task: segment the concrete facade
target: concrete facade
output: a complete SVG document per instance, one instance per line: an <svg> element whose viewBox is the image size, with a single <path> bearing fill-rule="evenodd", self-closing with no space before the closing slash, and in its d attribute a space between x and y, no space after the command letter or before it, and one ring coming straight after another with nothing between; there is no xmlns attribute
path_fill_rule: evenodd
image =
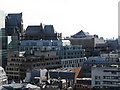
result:
<svg viewBox="0 0 120 90"><path fill-rule="evenodd" d="M26 57L25 52L10 52L8 59L7 65L6 67L6 71L8 76L11 81L12 79L17 81L25 79L26 72L35 68L44 69L44 68L49 69L53 69L60 68L61 66L59 58L56 54L55 52L36 52L34 56L27 56Z"/></svg>
<svg viewBox="0 0 120 90"><path fill-rule="evenodd" d="M99 67L96 66L92 67L92 87L95 88L111 88L116 89L120 88L120 84L119 80L120 78L120 74L119 65L114 65L106 66L108 65L104 66L100 66L102 67L98 66Z"/></svg>

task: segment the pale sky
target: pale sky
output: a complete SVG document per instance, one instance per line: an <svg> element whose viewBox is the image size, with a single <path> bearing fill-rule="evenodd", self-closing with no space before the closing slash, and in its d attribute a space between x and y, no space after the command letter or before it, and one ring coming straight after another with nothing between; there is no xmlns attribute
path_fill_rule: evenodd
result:
<svg viewBox="0 0 120 90"><path fill-rule="evenodd" d="M44 24L48 24L54 25L55 31L56 31L63 34L63 36L69 36L74 34L82 30L91 34L95 34L99 35L99 37L109 38L113 38L113 37L117 38L118 36L118 1L120 0L1 0L0 3L0 10L2 10L6 13L18 13L23 12L23 18L24 28L25 28L29 25L38 25L42 22Z"/></svg>

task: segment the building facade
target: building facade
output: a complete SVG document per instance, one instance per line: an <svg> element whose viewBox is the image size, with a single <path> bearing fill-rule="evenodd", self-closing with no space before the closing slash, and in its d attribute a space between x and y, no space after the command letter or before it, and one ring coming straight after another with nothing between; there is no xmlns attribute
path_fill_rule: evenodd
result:
<svg viewBox="0 0 120 90"><path fill-rule="evenodd" d="M85 50L81 48L83 47L79 45L70 45L68 46L61 46L57 51L57 55L59 56L61 60L61 64L63 68L71 67L76 68L77 67L81 67L86 60L87 60L85 56Z"/></svg>
<svg viewBox="0 0 120 90"><path fill-rule="evenodd" d="M77 58L65 59L61 59L61 62L62 68L66 68L73 67L73 68L82 67L84 62L87 60L86 57L82 57L84 58Z"/></svg>
<svg viewBox="0 0 120 90"><path fill-rule="evenodd" d="M114 65L110 64L112 65L108 65L102 66L104 65L100 66L96 66L92 67L92 87L95 88L100 88L115 89L120 89L120 80L119 82L120 78L120 69L118 68L120 68L118 64Z"/></svg>
<svg viewBox="0 0 120 90"><path fill-rule="evenodd" d="M10 52L8 59L7 65L6 67L6 71L7 75L9 78L9 80L13 80L12 79L17 81L25 79L26 73L26 72L35 68L44 69L44 68L49 69L53 69L60 68L61 66L59 57L57 56L55 52L47 52L43 51L45 52L35 52L35 55L33 56L34 55L30 56L31 55L27 56L26 57L25 52L16 52L12 53Z"/></svg>
<svg viewBox="0 0 120 90"><path fill-rule="evenodd" d="M81 31L73 35L69 38L65 38L69 40L70 40L72 46L73 45L82 45L82 48L86 50L86 55L87 57L92 56L98 56L100 53L100 51L106 51L106 45L105 40L102 39L104 38L99 38L98 35L91 35L87 32L84 32L82 29Z"/></svg>
<svg viewBox="0 0 120 90"><path fill-rule="evenodd" d="M62 47L62 41L60 40L22 40L20 45L19 46L19 50L22 51L29 51L30 53L31 49L33 51L53 51L57 50L61 45Z"/></svg>
<svg viewBox="0 0 120 90"><path fill-rule="evenodd" d="M6 58L7 54L7 38L5 28L5 15L4 11L0 11L0 66L5 67L7 62L7 56Z"/></svg>

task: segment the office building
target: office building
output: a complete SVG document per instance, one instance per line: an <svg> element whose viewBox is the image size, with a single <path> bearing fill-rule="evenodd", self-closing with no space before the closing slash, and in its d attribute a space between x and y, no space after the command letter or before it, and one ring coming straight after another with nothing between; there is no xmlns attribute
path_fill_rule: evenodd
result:
<svg viewBox="0 0 120 90"><path fill-rule="evenodd" d="M106 45L105 41L102 37L100 38L99 39L98 35L91 35L87 32L85 32L82 30L77 33L73 35L69 38L65 38L69 40L70 40L71 44L74 45L82 45L82 48L86 50L86 55L87 57L92 56L99 56L99 55L101 51L104 52L106 51Z"/></svg>
<svg viewBox="0 0 120 90"><path fill-rule="evenodd" d="M27 51L29 53L32 49L33 53L35 51L53 51L57 50L60 46L64 45L63 44L61 40L22 40L19 46L19 50L22 51Z"/></svg>
<svg viewBox="0 0 120 90"><path fill-rule="evenodd" d="M107 65L103 65L99 66L101 65L96 66L96 65L92 67L92 87L95 88L103 88L112 89L116 90L120 88L120 84L119 79L120 81L120 69L118 68L120 68L118 64L108 64L110 65L105 64Z"/></svg>
<svg viewBox="0 0 120 90"><path fill-rule="evenodd" d="M22 39L24 32L23 26L22 13L10 13L12 14L8 14L5 19L5 26L6 34L8 38L8 43L9 41L8 46L8 51L17 51L18 50L18 46L20 42L21 38Z"/></svg>
<svg viewBox="0 0 120 90"><path fill-rule="evenodd" d="M42 51L37 51L33 54L35 55L26 55L26 53L24 52L13 52L13 53L11 52L7 55L9 55L7 64L6 68L6 72L9 79L9 80L13 80L12 79L16 81L19 81L25 79L26 73L26 72L36 68L42 69L46 68L47 69L53 69L60 68L61 66L59 57L55 54L57 53L53 51L53 52L46 51L40 52Z"/></svg>
<svg viewBox="0 0 120 90"><path fill-rule="evenodd" d="M81 67L86 60L87 60L85 56L85 49L82 49L82 46L78 45L70 45L68 46L62 46L57 50L57 54L60 58L61 60L61 64L63 68L71 67L76 68L77 67Z"/></svg>
<svg viewBox="0 0 120 90"><path fill-rule="evenodd" d="M5 67L7 62L7 38L5 30L5 15L4 11L0 11L0 66Z"/></svg>

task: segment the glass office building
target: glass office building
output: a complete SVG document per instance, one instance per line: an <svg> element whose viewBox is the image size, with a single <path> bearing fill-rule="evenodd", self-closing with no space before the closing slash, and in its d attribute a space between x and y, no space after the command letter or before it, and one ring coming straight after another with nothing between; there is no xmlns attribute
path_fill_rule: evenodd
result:
<svg viewBox="0 0 120 90"><path fill-rule="evenodd" d="M4 11L0 11L0 66L5 67L5 66L7 62L7 38L5 30L5 15Z"/></svg>

